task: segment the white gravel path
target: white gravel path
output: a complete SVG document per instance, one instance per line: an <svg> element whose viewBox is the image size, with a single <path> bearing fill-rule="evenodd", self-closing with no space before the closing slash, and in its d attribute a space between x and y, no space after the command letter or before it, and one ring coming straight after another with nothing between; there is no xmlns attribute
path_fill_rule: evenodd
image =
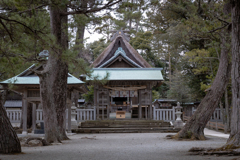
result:
<svg viewBox="0 0 240 160"><path fill-rule="evenodd" d="M21 147L24 154L12 155L6 155L0 154L0 159L3 160L229 160L235 157L229 157L223 156L219 157L213 156L195 156L189 155L188 150L192 147L219 147L226 143L226 138L221 138L209 136L209 140L203 141L181 141L169 140L165 138L168 133L128 133L124 134L80 134L69 136L72 140L63 141L63 143L59 145L55 144L55 145L40 147Z"/></svg>

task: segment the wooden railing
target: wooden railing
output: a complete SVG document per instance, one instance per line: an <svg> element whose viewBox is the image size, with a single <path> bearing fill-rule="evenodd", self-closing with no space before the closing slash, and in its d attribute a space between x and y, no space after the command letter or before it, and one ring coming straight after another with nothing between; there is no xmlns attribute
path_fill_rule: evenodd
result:
<svg viewBox="0 0 240 160"><path fill-rule="evenodd" d="M214 122L209 121L206 126L208 128L218 130L224 130L224 124L221 122L216 122L218 121Z"/></svg>
<svg viewBox="0 0 240 160"><path fill-rule="evenodd" d="M36 123L43 122L43 113L42 109L37 109L36 112Z"/></svg>
<svg viewBox="0 0 240 160"><path fill-rule="evenodd" d="M190 118L191 117L185 116L183 116L183 122L187 122Z"/></svg>
<svg viewBox="0 0 240 160"><path fill-rule="evenodd" d="M7 114L7 115L9 118L10 122L15 123L20 123L21 121L22 114L22 110L18 109L19 110L6 110Z"/></svg>
<svg viewBox="0 0 240 160"><path fill-rule="evenodd" d="M77 109L76 112L77 113L76 118L77 122L82 122L88 120L96 120L96 112L95 108L91 109ZM21 122L22 110L18 109L20 110L6 110L7 114L7 115L9 118L10 122L15 123L19 123ZM42 109L37 109L36 112L36 123L43 122L43 113ZM68 114L66 109L66 119L68 119Z"/></svg>
<svg viewBox="0 0 240 160"><path fill-rule="evenodd" d="M175 111L174 107L171 109L155 109L155 107L153 107L153 119L156 120L161 120L169 122L170 121L175 121Z"/></svg>
<svg viewBox="0 0 240 160"><path fill-rule="evenodd" d="M221 110L220 108L216 108L214 112L211 117L210 121L216 121L221 122L222 121L222 117ZM196 109L195 110L193 106L192 108L192 114L195 114L193 113L197 110Z"/></svg>
<svg viewBox="0 0 240 160"><path fill-rule="evenodd" d="M96 120L96 109L94 108L92 109L78 109L76 110L77 112L76 118L77 122L82 122L88 120Z"/></svg>
<svg viewBox="0 0 240 160"><path fill-rule="evenodd" d="M206 125L207 128L211 129L220 130L224 130L224 128L225 128L223 123L222 122L214 121L208 121L208 123ZM191 118L187 116L183 116L183 121L186 122Z"/></svg>

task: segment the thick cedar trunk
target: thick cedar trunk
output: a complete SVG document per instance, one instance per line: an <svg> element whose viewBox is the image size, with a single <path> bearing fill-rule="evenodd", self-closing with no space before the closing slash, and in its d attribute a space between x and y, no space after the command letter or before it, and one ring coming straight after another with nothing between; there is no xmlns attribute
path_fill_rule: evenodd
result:
<svg viewBox="0 0 240 160"><path fill-rule="evenodd" d="M232 5L232 10L231 14L232 18L232 70L231 74L232 84L232 104L231 125L231 131L230 136L225 147L226 148L230 148L239 147L240 143L240 76L240 26L240 1L238 0L233 0L231 1Z"/></svg>
<svg viewBox="0 0 240 160"><path fill-rule="evenodd" d="M20 142L15 131L12 126L7 115L6 111L3 106L1 102L0 104L0 153L20 153L21 151L21 147Z"/></svg>
<svg viewBox="0 0 240 160"><path fill-rule="evenodd" d="M224 130L226 134L230 129L230 122L229 107L228 97L228 93L227 86L224 94L225 100L225 110L224 121L225 119Z"/></svg>
<svg viewBox="0 0 240 160"><path fill-rule="evenodd" d="M229 74L231 66L229 65L228 50L225 45L226 41L224 36L222 39L222 45L220 61L218 71L214 81L210 89L207 94L201 102L196 111L190 119L180 131L173 137L176 138L188 138L200 140L204 140L205 139L203 131L206 125L213 113L215 109L219 103L224 92L229 79L230 74Z"/></svg>
<svg viewBox="0 0 240 160"><path fill-rule="evenodd" d="M50 143L61 142L61 140L68 139L65 131L66 125L66 116L65 109L66 111L67 89L67 85L68 67L66 63L61 57L63 53L67 48L68 41L67 36L67 16L60 16L61 10L66 12L66 8L62 9L58 7L51 6L50 11L50 18L52 34L55 36L57 45L60 46L60 49L56 48L50 52L49 58L44 70L40 76L39 74L40 80L40 90L43 108L43 113L45 126L45 140Z"/></svg>

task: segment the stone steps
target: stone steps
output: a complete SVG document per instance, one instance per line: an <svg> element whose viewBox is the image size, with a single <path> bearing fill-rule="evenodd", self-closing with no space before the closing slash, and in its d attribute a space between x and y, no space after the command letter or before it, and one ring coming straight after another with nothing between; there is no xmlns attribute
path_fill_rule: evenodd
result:
<svg viewBox="0 0 240 160"><path fill-rule="evenodd" d="M83 128L73 129L72 132L75 133L163 133L174 132L178 132L179 130L180 129L175 129L172 127L162 127L158 128Z"/></svg>
<svg viewBox="0 0 240 160"><path fill-rule="evenodd" d="M174 129L173 126L171 126L169 122L150 120L128 120L124 119L126 120L108 120L94 121L90 121L82 122L80 127L77 129L73 129L72 132L77 133L154 133L171 132L175 132L179 131L178 129Z"/></svg>

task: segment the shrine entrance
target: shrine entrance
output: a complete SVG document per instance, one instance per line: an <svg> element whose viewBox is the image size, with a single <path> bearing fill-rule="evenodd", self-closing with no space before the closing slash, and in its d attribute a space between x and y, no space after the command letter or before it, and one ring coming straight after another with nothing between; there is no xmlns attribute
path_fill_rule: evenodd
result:
<svg viewBox="0 0 240 160"><path fill-rule="evenodd" d="M151 101L152 97L151 91L151 87L150 83L148 84L144 83L147 85L135 85L129 86L123 85L119 87L108 85L103 86L99 85L95 85L95 101L97 112L97 119L132 119L151 119L153 118L153 114Z"/></svg>
<svg viewBox="0 0 240 160"><path fill-rule="evenodd" d="M110 103L111 111L110 115L110 119L131 119L132 117L132 99L134 96L137 97L137 91L131 90L110 90L110 95L109 95L111 100Z"/></svg>

